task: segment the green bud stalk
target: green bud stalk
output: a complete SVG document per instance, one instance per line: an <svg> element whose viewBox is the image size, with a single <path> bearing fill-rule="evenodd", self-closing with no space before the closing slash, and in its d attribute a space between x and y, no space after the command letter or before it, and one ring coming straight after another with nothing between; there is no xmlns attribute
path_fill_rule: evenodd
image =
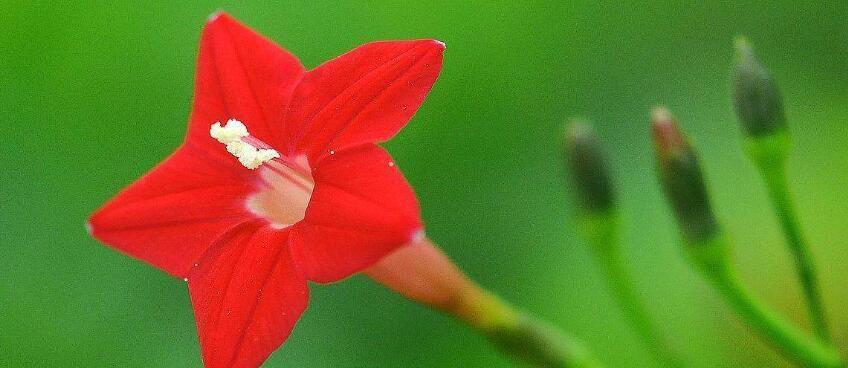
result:
<svg viewBox="0 0 848 368"><path fill-rule="evenodd" d="M767 341L788 358L805 367L835 368L843 366L838 353L832 348L809 336L792 324L786 321L744 287L738 278L736 269L731 261L732 244L722 231L712 211L703 175L694 149L680 130L670 113L662 108L657 108L652 115L654 140L660 180L665 190L666 196L674 210L684 241L686 252L692 262L711 283L738 315Z"/></svg>
<svg viewBox="0 0 848 368"><path fill-rule="evenodd" d="M808 312L813 329L819 339L826 342L831 342L825 310L810 249L803 235L790 191L786 173L786 163L791 143L784 111L782 99L776 84L767 70L756 57L750 44L742 37L735 42L736 60L733 71L734 103L739 120L745 134L745 150L751 160L757 167L766 184L774 208L795 263L797 273L807 302Z"/></svg>
<svg viewBox="0 0 848 368"><path fill-rule="evenodd" d="M621 249L620 226L615 193L608 162L600 141L595 132L589 124L580 120L574 120L567 126L565 138L564 160L570 172L580 209L577 219L578 230L588 242L608 285L622 312L642 339L645 346L658 362L667 367L682 367L680 359L662 335L641 300L634 286L627 261Z"/></svg>
<svg viewBox="0 0 848 368"><path fill-rule="evenodd" d="M837 368L844 367L838 352L833 348L809 336L796 326L782 317L744 286L739 278L737 269L729 262L716 262L716 260L725 259L732 247L731 242L724 234L718 233L713 237L696 242L685 242L691 260L698 266L704 276L722 296L729 305L739 316L746 323L787 358L804 367L827 368Z"/></svg>

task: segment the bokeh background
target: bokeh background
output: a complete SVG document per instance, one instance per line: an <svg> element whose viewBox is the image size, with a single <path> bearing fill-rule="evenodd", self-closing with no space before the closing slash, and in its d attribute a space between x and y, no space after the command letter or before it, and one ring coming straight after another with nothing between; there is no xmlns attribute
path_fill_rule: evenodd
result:
<svg viewBox="0 0 848 368"><path fill-rule="evenodd" d="M644 2L603 6L593 2L454 2L311 1L271 4L212 2L41 2L6 0L0 4L0 242L0 367L182 367L202 365L185 283L105 247L88 236L83 226L90 212L158 162L181 142L189 110L198 37L207 15L221 8L288 48L309 68L369 40L437 37L448 44L442 76L416 117L387 147L419 194L429 234L475 279L512 302L547 319L585 341L612 367L646 367L654 365L614 304L586 246L573 229L574 202L560 163L560 135L566 117L578 115L594 121L612 159L626 223L626 249L639 291L664 329L693 367L788 366L785 362L751 335L683 259L674 225L656 182L647 119L650 107L663 103L673 110L700 150L718 214L738 244L735 253L745 281L790 319L806 324L792 268L758 176L743 156L730 100L729 75L733 36L747 34L783 89L795 144L789 170L807 235L813 246L834 331L844 354L848 348L848 197L848 5L845 1L733 3L715 2ZM447 317L407 301L358 275L339 284L312 287L312 304L287 343L268 360L267 367L512 367L476 333Z"/></svg>

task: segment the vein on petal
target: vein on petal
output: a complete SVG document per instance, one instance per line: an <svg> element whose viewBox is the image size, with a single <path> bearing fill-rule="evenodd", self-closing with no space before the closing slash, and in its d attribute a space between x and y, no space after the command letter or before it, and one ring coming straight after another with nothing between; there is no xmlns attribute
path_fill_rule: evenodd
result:
<svg viewBox="0 0 848 368"><path fill-rule="evenodd" d="M305 121L296 136L292 141L292 147L296 149L308 129L314 121L316 117L322 114L326 109L340 98L348 91L359 84L361 82L375 73L382 70L400 58L408 54L414 50L424 46L423 44L413 46L381 64L377 67L363 74L352 83L346 87L321 107L317 112L313 114L313 118ZM317 68L310 71L310 73L318 69ZM338 56L343 57L344 55Z"/></svg>
<svg viewBox="0 0 848 368"><path fill-rule="evenodd" d="M219 334L211 334L210 331L217 331L221 316L221 310L223 307L223 300L212 312L214 293L210 291L204 300L203 305L206 309L204 325L203 338L207 341L202 341L206 349L214 349L208 353L212 356L216 355L219 345L217 342L219 338ZM197 263L202 264L210 261L214 263L217 259L208 260L207 258L211 256L209 252L215 251L220 247L228 246L222 243L228 238L232 237L244 228L249 229L251 225L255 226L258 224L254 221L245 221L232 227L223 233L211 243L210 247L198 258ZM236 262L226 276L209 271L206 276L211 278L218 279L222 277L229 280L225 285L221 295L225 300L227 291L232 282L232 276L236 269L235 267L246 252L246 247L241 247ZM195 268L190 272L189 277L192 278L199 269ZM215 284L211 281L206 281L210 284ZM213 338L215 341L208 341ZM215 265L209 265L210 268ZM255 236L254 232L251 237Z"/></svg>
<svg viewBox="0 0 848 368"><path fill-rule="evenodd" d="M353 122L378 100L381 98L384 93L394 86L390 83L384 87L367 103L360 108L358 112L351 118L347 120L347 124L344 124L333 136L328 142L330 145L349 128ZM433 51L422 55L405 70L400 73L401 76L408 71L423 63L429 55L433 54Z"/></svg>
<svg viewBox="0 0 848 368"><path fill-rule="evenodd" d="M148 197L142 197L132 201L124 202L117 210L146 203L147 202L165 199L172 197L184 195L194 192L226 188L230 188L234 189L235 194L241 194L238 192L243 192L240 184L223 184L219 185L201 186L190 188L186 188L184 189Z"/></svg>
<svg viewBox="0 0 848 368"><path fill-rule="evenodd" d="M376 200L369 198L362 194L348 188L342 187L341 185L334 183L330 181L323 180L319 182L316 179L316 190L318 185L324 185L335 188L353 198L358 199L363 202L368 203L378 208L385 210L389 212L402 213L398 208L377 202ZM313 196L315 195L313 192Z"/></svg>
<svg viewBox="0 0 848 368"><path fill-rule="evenodd" d="M204 217L191 219L175 220L170 220L162 222L157 222L146 224L139 224L124 226L102 227L103 226L97 228L98 230L119 231L137 231L152 228L165 228L190 225L205 222L213 222L229 220L237 220L247 218L246 214L242 215L221 216L209 217Z"/></svg>
<svg viewBox="0 0 848 368"><path fill-rule="evenodd" d="M260 293L256 299L247 315L247 323L241 331L234 348L234 352L230 359L228 366L232 366L239 355L239 351L244 340L248 329L254 321L254 317L261 301L262 296ZM278 265L283 257L280 256L282 251L288 248L284 245L280 245L273 256L274 260L268 272L259 285L259 290L264 289L267 285L268 281L274 273ZM288 239L290 235L289 231L286 231L286 243L288 243ZM241 256L237 262L237 266L241 261ZM252 236L251 241L254 240Z"/></svg>
<svg viewBox="0 0 848 368"><path fill-rule="evenodd" d="M241 52L239 47L237 47L233 41L233 35L229 25L225 24L223 27L229 39L231 45L234 51L235 56L239 69L242 73L247 87L250 92L252 100L260 112L262 119L262 124L270 136L272 130L268 123L270 120L267 112L265 108L259 100L250 77L248 73L242 58Z"/></svg>

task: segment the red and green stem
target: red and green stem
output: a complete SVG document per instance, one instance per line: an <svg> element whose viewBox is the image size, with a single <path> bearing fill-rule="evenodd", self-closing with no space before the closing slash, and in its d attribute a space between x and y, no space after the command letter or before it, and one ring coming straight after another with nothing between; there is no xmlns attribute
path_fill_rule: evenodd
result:
<svg viewBox="0 0 848 368"><path fill-rule="evenodd" d="M552 327L520 311L470 280L447 256L426 238L397 250L364 272L367 276L409 299L423 304L456 318L485 336L509 357L540 368L599 368L604 367L583 345Z"/></svg>

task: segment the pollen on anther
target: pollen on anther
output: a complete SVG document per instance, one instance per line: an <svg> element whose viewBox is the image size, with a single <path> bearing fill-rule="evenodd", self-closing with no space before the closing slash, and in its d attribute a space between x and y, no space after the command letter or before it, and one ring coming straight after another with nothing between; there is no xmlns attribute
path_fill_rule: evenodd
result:
<svg viewBox="0 0 848 368"><path fill-rule="evenodd" d="M227 151L237 158L242 165L249 169L255 169L259 167L264 163L280 157L279 152L273 149L263 148L258 148L243 139L250 136L246 127L241 121L234 119L229 119L224 127L218 121L210 126L210 135L221 143L226 145Z"/></svg>
<svg viewBox="0 0 848 368"><path fill-rule="evenodd" d="M388 161L388 166L390 167L394 167L395 165L396 164L392 161L390 161L389 163Z"/></svg>
<svg viewBox="0 0 848 368"><path fill-rule="evenodd" d="M223 127L219 121L211 125L210 131L210 135L221 143L228 144L239 141L243 138L248 136L249 134L245 125L241 121L234 119L229 119Z"/></svg>

